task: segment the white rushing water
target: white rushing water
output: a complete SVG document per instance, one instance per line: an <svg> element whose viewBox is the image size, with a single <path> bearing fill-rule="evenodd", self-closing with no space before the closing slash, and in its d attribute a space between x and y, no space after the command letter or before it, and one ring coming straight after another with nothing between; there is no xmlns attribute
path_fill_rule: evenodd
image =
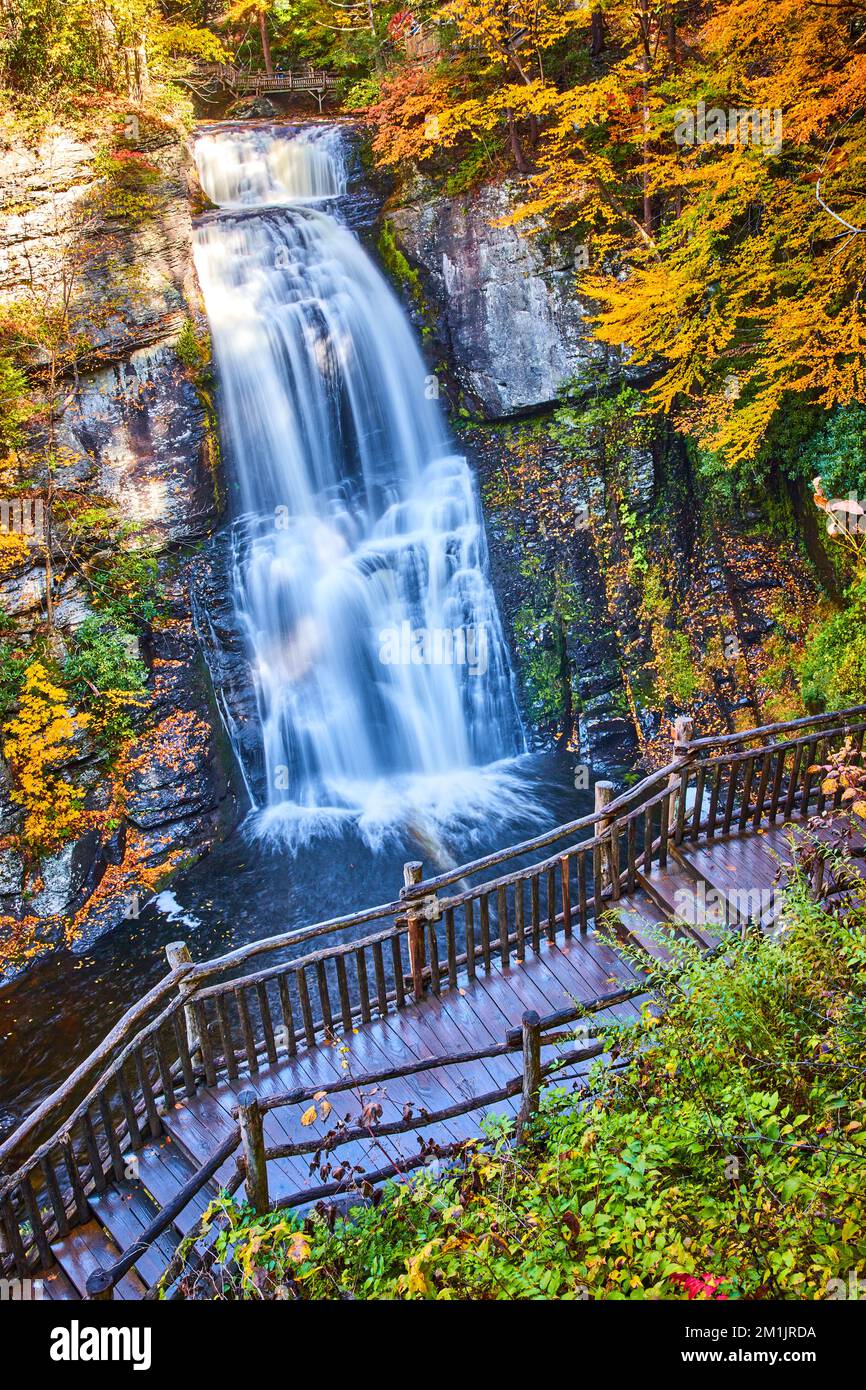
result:
<svg viewBox="0 0 866 1390"><path fill-rule="evenodd" d="M514 760L525 748L500 621L488 576L485 536L472 474L448 437L431 382L399 302L357 239L336 216L346 180L345 136L335 127L261 128L216 127L196 141L202 187L221 210L202 219L196 231L196 262L212 331L223 431L241 501L235 525L235 602L247 636L263 735L266 797L253 822L260 834L279 835L292 845L355 821L372 845L407 825L423 839L529 810Z"/></svg>

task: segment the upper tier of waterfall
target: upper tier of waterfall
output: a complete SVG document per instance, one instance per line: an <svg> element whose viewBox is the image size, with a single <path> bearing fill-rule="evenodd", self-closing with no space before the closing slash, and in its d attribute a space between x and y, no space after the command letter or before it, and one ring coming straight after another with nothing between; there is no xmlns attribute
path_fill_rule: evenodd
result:
<svg viewBox="0 0 866 1390"><path fill-rule="evenodd" d="M507 651L488 574L484 528L472 474L449 440L430 377L397 299L355 236L339 221L337 199L347 186L344 135L337 127L241 128L212 128L196 142L197 163L204 190L222 211L202 218L196 232L196 262L212 331L222 429L241 504L234 523L235 603L246 633L256 687L265 767L255 827L295 843L324 828L336 832L349 816L373 842L407 822L434 836L447 824L526 810L514 757L525 749Z"/></svg>

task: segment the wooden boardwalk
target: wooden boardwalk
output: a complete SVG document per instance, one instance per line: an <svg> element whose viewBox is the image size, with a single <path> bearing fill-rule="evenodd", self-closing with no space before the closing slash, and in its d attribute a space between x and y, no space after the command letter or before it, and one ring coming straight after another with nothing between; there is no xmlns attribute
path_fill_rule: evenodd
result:
<svg viewBox="0 0 866 1390"><path fill-rule="evenodd" d="M424 882L418 866L407 866L406 887L398 902L246 948L215 962L194 965L176 947L170 975L116 1027L101 1049L1 1147L0 1226L5 1273L40 1280L46 1298L98 1297L99 1270L116 1298L140 1298L153 1288L220 1188L245 1194L237 1104L253 1091L261 1106L269 1201L296 1210L338 1191L356 1195L363 1181L387 1172L395 1176L478 1135L485 1114L518 1115L527 1060L513 1034L528 1011L550 1026L591 1013L593 1025L636 1016L647 996L640 970L622 955L622 942L665 961L675 935L711 948L729 928L746 921L773 931L792 837L825 805L812 769L824 752L852 736L862 748L866 709L737 736L719 753L703 755L701 740L681 744L673 763L613 802L604 794L597 814L533 840L536 861L515 871L508 860L527 857L525 844ZM560 1071L548 1064L543 1084L580 1086L601 1044L589 1042ZM301 954L307 942L384 919L386 930ZM240 973L259 955L269 962L251 974ZM168 1283L182 1293L177 1260Z"/></svg>

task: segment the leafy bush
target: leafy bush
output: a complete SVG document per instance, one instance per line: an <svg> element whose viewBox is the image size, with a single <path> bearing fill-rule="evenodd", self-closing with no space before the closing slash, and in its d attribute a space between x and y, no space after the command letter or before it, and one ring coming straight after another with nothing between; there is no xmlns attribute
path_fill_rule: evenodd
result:
<svg viewBox="0 0 866 1390"><path fill-rule="evenodd" d="M445 191L450 196L456 196L475 187L486 176L490 175L492 168L492 162L488 148L482 141L474 145L469 152L456 166L445 180Z"/></svg>
<svg viewBox="0 0 866 1390"><path fill-rule="evenodd" d="M824 493L831 498L846 498L851 491L862 499L866 498L866 406L853 404L833 411L812 437L802 454L803 477L807 481L820 476Z"/></svg>
<svg viewBox="0 0 866 1390"><path fill-rule="evenodd" d="M75 646L64 667L64 676L76 701L90 714L93 730L110 751L133 734L132 713L135 707L143 703L142 694L146 686L147 668L130 649L129 635L112 623L91 615L81 626L75 636Z"/></svg>
<svg viewBox="0 0 866 1390"><path fill-rule="evenodd" d="M18 447L23 442L23 432L22 427L33 412L27 397L27 383L25 375L9 356L0 355L0 455Z"/></svg>
<svg viewBox="0 0 866 1390"><path fill-rule="evenodd" d="M371 74L351 84L346 91L343 101L344 107L348 110L360 110L366 108L379 100L380 96L380 80L375 74Z"/></svg>
<svg viewBox="0 0 866 1390"><path fill-rule="evenodd" d="M579 1105L564 1086L547 1101L528 1141L517 1149L501 1136L438 1178L429 1172L387 1190L381 1203L346 1220L319 1211L303 1222L279 1212L260 1217L223 1199L214 1206L229 1222L220 1247L232 1260L221 1273L230 1297L267 1297L287 1288L302 1298L419 1299L613 1298L822 1298L866 1260L864 1065L866 1059L866 912L861 905L842 923L812 901L799 877L788 893L779 937L746 934L727 941L725 954L708 960L693 947L671 943L676 958L654 978L665 1000L661 1019L647 1008L639 1022L611 1028L608 1041L619 1053L616 1064L596 1064L591 1099Z"/></svg>
<svg viewBox="0 0 866 1390"><path fill-rule="evenodd" d="M4 753L13 772L12 801L24 809L22 841L35 856L45 853L74 834L79 825L84 793L62 777L61 768L74 757L74 736L87 722L87 715L74 716L69 712L67 692L55 682L43 662L37 659L29 665L23 675L17 714L4 728Z"/></svg>
<svg viewBox="0 0 866 1390"><path fill-rule="evenodd" d="M175 346L176 353L183 366L192 373L198 373L210 360L209 345L201 340L196 333L195 327L190 319L186 318L177 339Z"/></svg>
<svg viewBox="0 0 866 1390"><path fill-rule="evenodd" d="M101 150L94 161L94 169L103 180L98 197L99 205L104 215L124 219L134 223L142 221L153 214L157 207L157 192L162 186L162 176L159 170L136 151L124 149Z"/></svg>
<svg viewBox="0 0 866 1390"><path fill-rule="evenodd" d="M863 574L848 591L846 608L818 626L809 641L800 668L804 701L813 708L835 709L866 701L866 574Z"/></svg>
<svg viewBox="0 0 866 1390"><path fill-rule="evenodd" d="M0 719L5 718L18 700L21 687L30 658L26 652L3 641L0 645Z"/></svg>
<svg viewBox="0 0 866 1390"><path fill-rule="evenodd" d="M122 628L134 628L139 622L150 622L156 617L159 610L158 562L152 549L146 546L133 549L117 549L109 556L101 558L101 563L90 571L91 596L94 607Z"/></svg>

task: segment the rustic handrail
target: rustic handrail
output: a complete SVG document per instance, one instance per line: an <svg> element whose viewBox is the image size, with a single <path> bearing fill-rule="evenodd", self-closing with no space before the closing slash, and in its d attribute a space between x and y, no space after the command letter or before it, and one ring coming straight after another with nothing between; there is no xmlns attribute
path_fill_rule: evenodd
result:
<svg viewBox="0 0 866 1390"><path fill-rule="evenodd" d="M404 901L429 894L460 880L495 866L509 859L516 858L547 846L580 830L586 829L620 810L640 796L663 782L691 761L691 756L679 756L664 767L650 774L611 802L602 810L593 812L544 832L540 835L488 855L402 890L401 896Z"/></svg>
<svg viewBox="0 0 866 1390"><path fill-rule="evenodd" d="M240 69L230 64L199 64L173 80L187 83L214 82L234 90L253 89L279 91L333 90L339 85L339 77L330 71L307 68L271 74Z"/></svg>
<svg viewBox="0 0 866 1390"><path fill-rule="evenodd" d="M86 1289L88 1298L101 1299L112 1296L110 1291L133 1266L137 1260L161 1234L165 1232L175 1219L240 1145L240 1132L236 1128L217 1148L200 1168L194 1173L136 1239L111 1266L94 1270L87 1278Z"/></svg>
<svg viewBox="0 0 866 1390"><path fill-rule="evenodd" d="M809 726L818 726L838 720L866 715L866 703L837 711L805 716L792 720L762 726L730 734L706 736L689 740L683 746L692 751L696 751L712 747L729 747L733 745L770 734L781 733Z"/></svg>
<svg viewBox="0 0 866 1390"><path fill-rule="evenodd" d="M109 1058L116 1046L128 1039L132 1025L138 1022L154 1004L176 989L188 973L188 967L171 971L125 1012L96 1049L76 1067L69 1077L44 1100L0 1146L0 1172L9 1157L21 1144L63 1100L73 1096L86 1077Z"/></svg>
<svg viewBox="0 0 866 1390"><path fill-rule="evenodd" d="M378 1139L406 1134L517 1095L525 1086L525 1077L518 1075L501 1087L432 1113L426 1111L394 1122L367 1124L337 1132L329 1138L318 1137L293 1143L264 1146L263 1117L270 1110L303 1103L324 1088L312 1091L309 1086L261 1098L244 1092L232 1113L238 1122L222 1142L141 1233L110 1266L97 1268L88 1277L86 1287L88 1299L112 1299L114 1287L222 1166L243 1144L244 1156L238 1160L238 1172L252 1182L251 1166L256 1168L255 1180L263 1189L254 1205L259 1209L301 1204L317 1198L318 1190L300 1190L272 1204L268 1198L266 1164L283 1158L336 1148L373 1135ZM520 1048L530 1019L534 1053L561 1040L561 1035L544 1038L545 1029L616 1005L640 991L636 988L612 993L540 1020L534 1013L524 1015L523 1028L508 1030L505 1041L485 1048L449 1053L344 1079L325 1087L328 1096L446 1066L456 1066L500 1056ZM576 1062L593 1058L604 1052L603 1044L594 1041L535 1069L538 1081Z"/></svg>

